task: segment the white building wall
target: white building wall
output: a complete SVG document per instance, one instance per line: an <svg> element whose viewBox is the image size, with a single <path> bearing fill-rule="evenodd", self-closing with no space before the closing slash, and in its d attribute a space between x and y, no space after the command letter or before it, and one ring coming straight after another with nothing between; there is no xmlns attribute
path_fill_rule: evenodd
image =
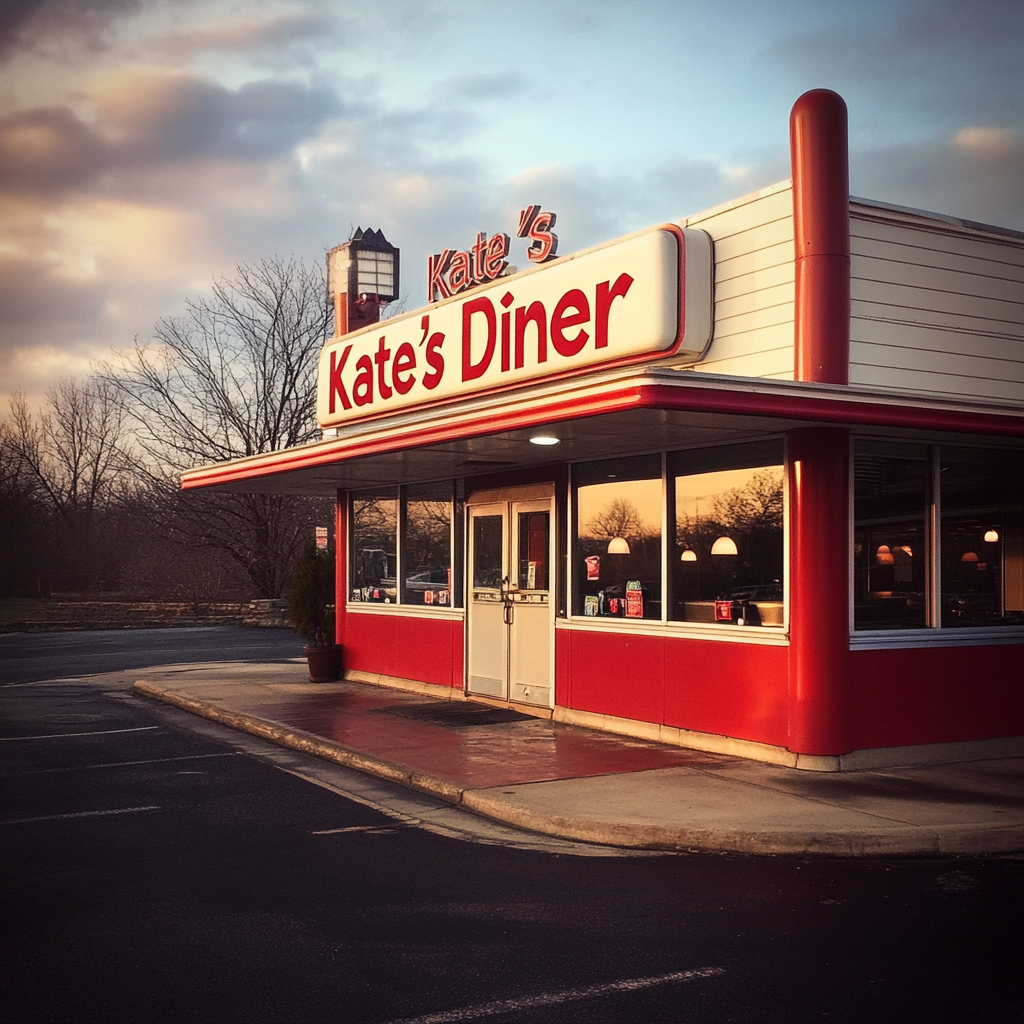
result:
<svg viewBox="0 0 1024 1024"><path fill-rule="evenodd" d="M920 392L1024 402L1024 236L1011 231L1004 234L954 220L852 200L851 205L851 384Z"/></svg>
<svg viewBox="0 0 1024 1024"><path fill-rule="evenodd" d="M714 246L714 330L712 343L704 360L690 367L693 371L792 380L794 375L794 249L792 189L787 181L684 220L683 226L702 229L711 236Z"/></svg>

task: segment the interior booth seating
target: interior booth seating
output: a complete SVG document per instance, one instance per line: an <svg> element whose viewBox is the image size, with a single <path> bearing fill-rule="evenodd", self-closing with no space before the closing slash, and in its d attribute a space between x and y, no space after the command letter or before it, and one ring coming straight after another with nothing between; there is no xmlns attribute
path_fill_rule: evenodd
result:
<svg viewBox="0 0 1024 1024"><path fill-rule="evenodd" d="M798 99L791 116L792 179L721 206L510 274L482 237L448 279L431 267L441 297L420 310L346 333L344 321L321 355L318 400L321 442L190 471L183 487L336 495L337 631L348 679L506 705L557 720L818 771L1020 754L1024 745L1024 236L1020 232L849 196L845 104L835 93L817 89Z"/></svg>

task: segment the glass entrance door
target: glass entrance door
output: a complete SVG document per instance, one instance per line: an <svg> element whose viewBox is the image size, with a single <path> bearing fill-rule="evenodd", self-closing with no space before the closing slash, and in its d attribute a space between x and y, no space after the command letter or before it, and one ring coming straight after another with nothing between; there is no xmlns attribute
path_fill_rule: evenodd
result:
<svg viewBox="0 0 1024 1024"><path fill-rule="evenodd" d="M551 594L551 501L542 500L498 502L469 508L469 588L467 614L468 693L550 708L552 695L553 605Z"/></svg>

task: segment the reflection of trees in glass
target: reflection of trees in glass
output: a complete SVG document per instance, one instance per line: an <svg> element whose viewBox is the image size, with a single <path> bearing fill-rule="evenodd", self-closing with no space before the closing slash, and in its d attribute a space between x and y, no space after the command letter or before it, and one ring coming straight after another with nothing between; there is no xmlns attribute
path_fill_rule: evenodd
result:
<svg viewBox="0 0 1024 1024"><path fill-rule="evenodd" d="M596 538L611 538L618 537L639 539L643 535L644 526L641 514L635 504L627 498L615 497L586 523L584 536Z"/></svg>
<svg viewBox="0 0 1024 1024"><path fill-rule="evenodd" d="M581 528L579 538L580 572L584 572L583 560L590 556L598 556L600 577L596 580L580 579L580 594L604 594L605 601L603 614L623 614L626 585L629 581L640 581L643 589L644 618L660 618L661 582L661 524L646 524L637 503L620 494L607 501ZM624 538L629 546L629 554L608 553L609 540L617 537ZM621 607L611 604L612 599L623 603ZM620 487L623 491L631 485L624 483ZM587 490L580 487L581 496ZM617 611L608 611L617 606ZM610 485L596 485L603 488Z"/></svg>
<svg viewBox="0 0 1024 1024"><path fill-rule="evenodd" d="M406 508L406 532L403 541L403 567L406 575L420 568L448 568L450 561L451 502L447 500L429 500L408 500Z"/></svg>
<svg viewBox="0 0 1024 1024"><path fill-rule="evenodd" d="M676 516L677 542L684 543L698 551L705 546L709 552L713 541L723 535L732 536L739 546L741 536L781 531L783 524L783 492L781 472L769 468L754 472L747 483L718 495L711 496L710 511L703 515L696 513L692 516L684 512Z"/></svg>
<svg viewBox="0 0 1024 1024"><path fill-rule="evenodd" d="M397 496L393 494L362 496L352 501L352 580L355 587L376 587L386 580L394 580L397 531Z"/></svg>
<svg viewBox="0 0 1024 1024"><path fill-rule="evenodd" d="M771 467L752 472L746 483L721 493L707 496L709 512L677 513L675 572L683 574L677 579L676 590L679 599L713 599L745 586L768 585L782 580L783 486L781 468ZM738 555L711 558L711 549L716 539L723 536L731 537L737 545ZM678 564L679 554L683 549L695 551L697 562ZM693 477L686 482L691 488L696 483Z"/></svg>

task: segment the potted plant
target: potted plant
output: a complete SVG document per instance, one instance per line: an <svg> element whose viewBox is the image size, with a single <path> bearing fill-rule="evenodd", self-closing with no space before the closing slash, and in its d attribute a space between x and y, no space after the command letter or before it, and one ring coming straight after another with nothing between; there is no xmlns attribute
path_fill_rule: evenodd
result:
<svg viewBox="0 0 1024 1024"><path fill-rule="evenodd" d="M303 649L309 668L309 679L314 682L325 682L339 679L342 667L342 646L335 643L334 622L335 574L333 553L310 543L304 550L296 569L289 594L288 617L295 633L303 635L310 641Z"/></svg>

